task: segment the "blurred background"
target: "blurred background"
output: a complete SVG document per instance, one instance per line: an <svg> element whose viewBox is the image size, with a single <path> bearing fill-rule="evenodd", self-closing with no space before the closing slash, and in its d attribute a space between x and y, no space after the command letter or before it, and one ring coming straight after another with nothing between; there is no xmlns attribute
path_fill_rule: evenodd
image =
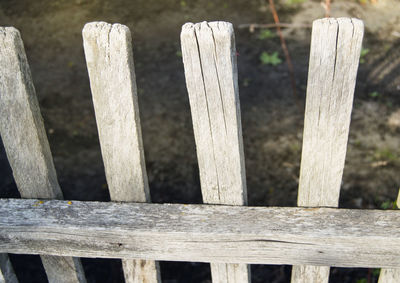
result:
<svg viewBox="0 0 400 283"><path fill-rule="evenodd" d="M202 203L189 103L185 84L179 39L181 26L186 22L221 20L234 23L238 56L239 82L249 204L255 206L296 206L309 52L312 20L324 17L326 12L320 0L275 0L276 9L282 23L287 23L289 27L281 29L293 62L297 96L293 95L287 63L275 28L265 29L247 24L274 24L268 1L262 0L109 0L0 0L0 26L15 26L22 34L61 187L66 199L109 201L82 43L81 31L85 23L98 20L125 24L131 29L146 163L153 202ZM332 17L356 17L365 21L365 33L356 88L348 148L340 199L340 207L391 209L397 196L400 181L400 0L333 0L330 13ZM209 265L200 263L161 262L162 282L211 282ZM88 282L124 282L120 260L95 259L82 259ZM10 255L20 282L47 282L38 256ZM332 268L330 282L351 282L362 283L377 282L380 269L354 269ZM290 266L253 265L252 270L252 282L290 282ZM19 197L3 147L0 142L0 197Z"/></svg>

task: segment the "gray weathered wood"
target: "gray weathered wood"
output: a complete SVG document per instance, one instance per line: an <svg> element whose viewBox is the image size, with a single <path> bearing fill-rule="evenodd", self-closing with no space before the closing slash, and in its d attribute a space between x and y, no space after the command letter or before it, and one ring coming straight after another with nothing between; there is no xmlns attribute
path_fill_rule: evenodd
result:
<svg viewBox="0 0 400 283"><path fill-rule="evenodd" d="M0 283L18 283L18 281L13 269L12 265L7 254L0 254Z"/></svg>
<svg viewBox="0 0 400 283"><path fill-rule="evenodd" d="M41 255L41 259L49 282L55 282L53 283L62 282L70 283L77 282L86 282L86 280L82 265L80 259L76 257L64 256Z"/></svg>
<svg viewBox="0 0 400 283"><path fill-rule="evenodd" d="M400 282L400 269L382 269L379 277L378 283L396 283ZM397 208L400 208L400 189L399 191L396 203L397 204Z"/></svg>
<svg viewBox="0 0 400 283"><path fill-rule="evenodd" d="M363 34L363 22L357 19L341 18L337 19L327 18L319 20L313 22L306 104L302 158L299 185L298 205L312 207L323 206L338 207L340 189L346 153L351 111ZM328 282L329 276L329 267L301 266L294 266L292 273L292 283L309 282Z"/></svg>
<svg viewBox="0 0 400 283"><path fill-rule="evenodd" d="M118 24L110 24L103 22L94 22L86 24L82 32L84 41L84 46L98 129L102 153L111 200L116 201L139 202L150 202L150 197L144 157L137 94L131 39L131 34L128 27ZM150 261L123 261L123 266L126 282L160 282L158 262Z"/></svg>
<svg viewBox="0 0 400 283"><path fill-rule="evenodd" d="M0 102L0 129L3 142L10 165L13 171L14 179L23 198L53 198L62 199L62 193L59 187L48 142L39 108L37 99L23 45L19 32L13 28L0 28L0 70L1 74L0 89L1 93Z"/></svg>
<svg viewBox="0 0 400 283"><path fill-rule="evenodd" d="M107 180L110 191L111 199L117 201L128 201L145 202L149 200L149 191L144 159L137 96L130 32L126 26L118 24L113 25L102 22L87 23L82 31L84 42L84 47L98 129L102 153Z"/></svg>
<svg viewBox="0 0 400 283"><path fill-rule="evenodd" d="M379 278L378 283L398 283L400 278L400 269L381 269L381 270Z"/></svg>
<svg viewBox="0 0 400 283"><path fill-rule="evenodd" d="M313 25L313 31L311 45L304 128L302 159L301 165L298 202L298 206L323 206L338 207L340 188L347 146L348 135L355 83L363 34L363 24L361 20L344 18L336 19L328 18L315 21Z"/></svg>
<svg viewBox="0 0 400 283"><path fill-rule="evenodd" d="M400 210L367 210L324 208L247 207L243 206L160 204L138 203L88 202L49 200L42 203L36 200L12 199L1 199L0 204L0 252L23 253L39 253L64 256L105 257L114 258L137 258L153 260L193 261L227 263L282 264L335 266L350 267L371 267L400 268Z"/></svg>
<svg viewBox="0 0 400 283"><path fill-rule="evenodd" d="M240 115L239 100L237 86L237 71L233 29L231 24L223 22L208 23L204 22L199 24L185 24L182 28L181 39L182 53L185 69L186 83L189 95L199 166L203 198L204 203L240 205L246 204L247 198Z"/></svg>
<svg viewBox="0 0 400 283"><path fill-rule="evenodd" d="M329 278L330 268L329 266L322 266L302 265L297 265L292 268L291 282L303 283L307 283L312 282L319 283L328 282Z"/></svg>
<svg viewBox="0 0 400 283"><path fill-rule="evenodd" d="M124 269L125 282L138 282L136 283L145 282L161 282L160 271L159 263L153 260L131 259L122 259L123 271Z"/></svg>
<svg viewBox="0 0 400 283"><path fill-rule="evenodd" d="M230 263L232 264L220 263L211 263L212 279L213 282L236 282L234 283L249 282L251 281L250 274L249 265L243 264L238 264Z"/></svg>
<svg viewBox="0 0 400 283"><path fill-rule="evenodd" d="M237 70L234 34L232 24L225 22L203 22L197 24L187 23L182 28L181 36L182 54L185 70L186 82L189 95L199 167L202 193L204 203L215 204L246 205L247 197L241 127L240 109L237 79ZM250 282L250 269L244 265L227 265L211 263L212 278L214 283L233 282Z"/></svg>
<svg viewBox="0 0 400 283"><path fill-rule="evenodd" d="M36 95L22 40L19 31L14 28L0 28L0 131L6 152L19 192L23 198L62 199L62 193L58 183L56 174ZM85 282L83 270L79 259L69 258L50 258L45 255L42 260L50 282ZM67 261L69 268L65 268Z"/></svg>

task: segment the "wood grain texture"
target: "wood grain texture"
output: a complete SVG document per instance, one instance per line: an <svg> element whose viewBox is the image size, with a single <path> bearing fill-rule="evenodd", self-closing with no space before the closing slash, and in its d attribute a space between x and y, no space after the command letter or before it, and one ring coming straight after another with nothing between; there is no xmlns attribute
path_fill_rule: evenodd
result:
<svg viewBox="0 0 400 283"><path fill-rule="evenodd" d="M400 269L381 269L380 275L379 278L378 283L395 283L400 282ZM396 202L397 204L397 208L399 208L400 206L400 189L399 191Z"/></svg>
<svg viewBox="0 0 400 283"><path fill-rule="evenodd" d="M62 256L45 255L41 255L41 259L49 282L63 282L67 283L80 282L86 282L86 278L83 269L80 259L76 257Z"/></svg>
<svg viewBox="0 0 400 283"><path fill-rule="evenodd" d="M381 270L379 278L378 283L398 283L400 278L400 269L381 269Z"/></svg>
<svg viewBox="0 0 400 283"><path fill-rule="evenodd" d="M378 283L395 283L400 282L400 269L382 269L379 277ZM397 204L397 208L400 208L400 189L399 191L396 202Z"/></svg>
<svg viewBox="0 0 400 283"><path fill-rule="evenodd" d="M369 267L400 268L400 210L368 210L325 208L290 208L207 205L158 204L140 203L88 202L49 200L42 203L36 200L12 199L1 199L0 204L0 252L24 253L113 258L131 258L153 260L191 261L227 263L282 264L354 267Z"/></svg>
<svg viewBox="0 0 400 283"><path fill-rule="evenodd" d="M310 56L303 143L298 202L298 206L322 206L337 207L346 153L348 136L354 91L363 34L363 26L362 21L355 19L348 19L344 18L336 19L329 18L315 21L313 27Z"/></svg>
<svg viewBox="0 0 400 283"><path fill-rule="evenodd" d="M138 282L136 283L144 282L148 283L149 282L161 282L160 270L159 263L155 261L151 260L131 259L122 259L123 271L124 269L125 282Z"/></svg>
<svg viewBox="0 0 400 283"><path fill-rule="evenodd" d="M313 25L310 56L303 140L303 146L299 185L298 205L312 207L322 206L333 207L338 207L340 189L346 153L348 136L355 84L363 35L363 24L361 20L344 18L326 18L314 21ZM329 267L301 266L294 266L292 273L292 283L309 282L329 282Z"/></svg>
<svg viewBox="0 0 400 283"><path fill-rule="evenodd" d="M1 74L0 91L1 95L0 100L0 129L2 138L8 159L13 172L13 175L19 191L23 198L53 198L62 199L62 193L57 180L56 172L54 166L37 99L22 41L18 30L11 28L0 28L0 70Z"/></svg>
<svg viewBox="0 0 400 283"><path fill-rule="evenodd" d="M132 48L131 34L129 28L123 25L117 24L112 25L104 22L95 22L86 24L82 32L84 41L84 47L89 75L96 118L107 181L112 201L141 202L150 202L150 197L143 149L135 75ZM158 263L141 261L131 261L123 261L123 267L126 282L160 282L160 277Z"/></svg>
<svg viewBox="0 0 400 283"><path fill-rule="evenodd" d="M9 258L7 254L0 254L0 283L18 283L17 277L16 276Z"/></svg>
<svg viewBox="0 0 400 283"><path fill-rule="evenodd" d="M249 271L250 266L245 264L235 264L215 263L211 263L212 281L215 282L233 282L237 283L246 282L251 282L250 273L250 269Z"/></svg>
<svg viewBox="0 0 400 283"><path fill-rule="evenodd" d="M111 199L115 201L128 201L145 202L150 199L147 177L144 159L137 95L137 90L135 78L130 31L126 26L118 24L113 25L102 22L87 23L82 31L84 43L84 47L98 130L105 170Z"/></svg>
<svg viewBox="0 0 400 283"><path fill-rule="evenodd" d="M304 265L300 265L298 266L293 266L292 270L291 281L291 282L302 283L308 283L312 282L319 283L328 282L329 280L330 268L329 266L320 266Z"/></svg>
<svg viewBox="0 0 400 283"><path fill-rule="evenodd" d="M0 131L8 159L13 172L14 178L21 196L25 198L62 199L62 193L58 183L51 153L43 123L22 40L19 31L14 28L0 28L0 114ZM55 258L41 257L50 282L86 282L80 260L75 258ZM70 268L64 269L68 261ZM52 264L47 265L48 261Z"/></svg>
<svg viewBox="0 0 400 283"><path fill-rule="evenodd" d="M200 175L202 195L204 203L215 204L242 205L247 204L247 195L239 100L235 43L232 24L225 22L204 22L196 24L188 23L183 26L181 34L182 55L185 69L186 83L188 91L193 123ZM227 266L211 263L212 278L214 283L235 282L250 282L250 271L248 267L239 265Z"/></svg>
<svg viewBox="0 0 400 283"><path fill-rule="evenodd" d="M182 28L181 36L182 54L185 69L186 83L188 91L194 129L203 198L204 203L217 204L243 205L247 203L247 198L240 115L240 110L237 83L237 71L233 29L231 24L223 22L208 23L204 22L199 24L185 24Z"/></svg>

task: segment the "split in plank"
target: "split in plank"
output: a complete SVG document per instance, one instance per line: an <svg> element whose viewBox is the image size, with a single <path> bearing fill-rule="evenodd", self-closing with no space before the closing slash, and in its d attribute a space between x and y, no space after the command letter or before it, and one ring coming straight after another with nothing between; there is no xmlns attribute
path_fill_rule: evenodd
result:
<svg viewBox="0 0 400 283"><path fill-rule="evenodd" d="M247 205L247 195L239 99L237 76L236 52L233 27L231 23L223 22L203 22L195 24L189 23L183 25L181 34L182 54L185 70L186 83L188 91L195 137L199 167L202 195L205 204ZM239 264L228 265L219 263L211 263L212 282L216 283L233 282L250 282L250 270L248 266Z"/></svg>
<svg viewBox="0 0 400 283"><path fill-rule="evenodd" d="M313 24L308 79L304 128L302 157L299 182L298 206L315 207L321 206L338 207L339 197L345 160L353 99L363 35L363 22L357 19L343 18L327 18L319 20L315 20ZM301 266L293 266L291 283L318 283L329 282L329 267Z"/></svg>

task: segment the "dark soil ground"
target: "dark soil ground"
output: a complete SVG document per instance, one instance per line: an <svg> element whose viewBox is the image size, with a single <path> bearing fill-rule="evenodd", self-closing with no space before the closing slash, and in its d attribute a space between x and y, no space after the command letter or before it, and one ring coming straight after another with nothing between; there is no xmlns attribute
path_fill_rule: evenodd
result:
<svg viewBox="0 0 400 283"><path fill-rule="evenodd" d="M112 1L90 0L0 0L0 26L14 26L20 30L23 38L57 171L59 181L66 199L108 201L109 197L103 167L82 44L81 30L86 22L98 20L123 23L132 30L141 119L147 168L153 202L201 203L201 197L197 163L190 112L180 53L179 34L182 23L217 20L231 21L235 27L238 56L239 80L249 205L264 206L295 206L296 202L304 116L292 94L288 72L278 38L272 29L273 38L259 39L259 30L252 32L237 27L244 23L273 23L266 0L213 1L209 0L184 1L176 0L116 0ZM350 208L379 208L396 199L400 182L400 2L396 0L380 0L374 5L360 1L335 0L332 4L332 17L351 16L363 19L366 27L364 50L370 50L362 58L357 82L348 149L339 206ZM310 37L310 28L292 28L283 31L294 63L299 104L304 105ZM276 0L281 21L297 24L311 24L312 20L323 17L325 13L318 0ZM161 262L163 282L210 282L209 264L197 263ZM124 282L120 260L82 259L88 282ZM10 255L20 282L47 282L38 256ZM252 282L290 282L290 266L275 266L253 265L252 270ZM331 268L331 282L376 282L379 270ZM0 150L0 197L19 197L3 147ZM274 66L261 64L259 57L263 51L277 52L284 63Z"/></svg>

